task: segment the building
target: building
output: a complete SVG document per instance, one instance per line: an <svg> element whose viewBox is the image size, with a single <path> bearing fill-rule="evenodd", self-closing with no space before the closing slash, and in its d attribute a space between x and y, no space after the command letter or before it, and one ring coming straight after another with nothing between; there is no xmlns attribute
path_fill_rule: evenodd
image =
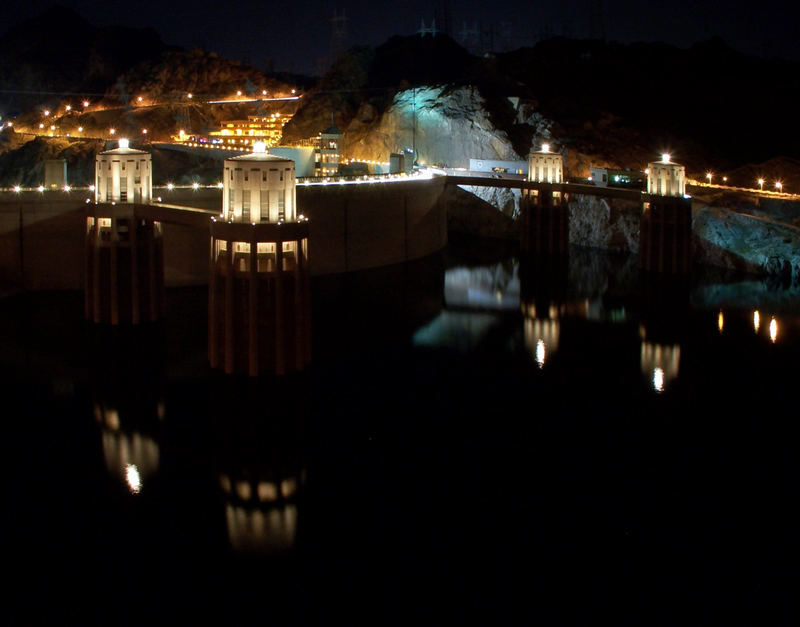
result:
<svg viewBox="0 0 800 627"><path fill-rule="evenodd" d="M339 165L344 162L344 135L334 124L332 114L331 126L320 134L318 139L316 155L316 176L329 176L336 175L339 169Z"/></svg>
<svg viewBox="0 0 800 627"><path fill-rule="evenodd" d="M528 180L531 181L553 183L563 183L563 156L559 153L551 151L549 144L545 143L540 151L531 152L528 161Z"/></svg>
<svg viewBox="0 0 800 627"><path fill-rule="evenodd" d="M647 192L643 201L640 225L639 258L641 267L647 271L660 274L687 275L691 272L691 221L692 215L691 200L685 197L685 166L672 162L669 154L663 154L660 161L648 163L647 171Z"/></svg>
<svg viewBox="0 0 800 627"><path fill-rule="evenodd" d="M222 214L211 223L209 291L209 356L211 367L224 369L227 374L244 373L254 376L264 372L283 374L304 369L310 361L310 315L308 253L308 220L297 212L295 166L292 160L268 154L263 144L256 142L253 152L224 160Z"/></svg>
<svg viewBox="0 0 800 627"><path fill-rule="evenodd" d="M646 171L647 177L647 193L652 195L676 197L682 198L685 193L685 167L672 162L670 155L665 153L659 162L650 162Z"/></svg>
<svg viewBox="0 0 800 627"><path fill-rule="evenodd" d="M617 169L598 167L590 167L590 180L595 186L602 187L614 187L638 189L645 189L646 173L638 170L624 169Z"/></svg>
<svg viewBox="0 0 800 627"><path fill-rule="evenodd" d="M269 154L292 160L295 164L295 174L297 178L313 177L315 173L315 162L316 152L314 146L273 146L268 149Z"/></svg>
<svg viewBox="0 0 800 627"><path fill-rule="evenodd" d="M522 221L521 230L521 251L527 254L560 257L566 256L568 249L569 208L561 188L563 180L563 157L560 153L551 151L549 144L543 144L541 150L529 153L527 181L541 184L533 188L524 190L520 204Z"/></svg>
<svg viewBox="0 0 800 627"><path fill-rule="evenodd" d="M473 172L501 173L505 173L528 176L529 163L526 161L507 161L497 160L469 159L469 170Z"/></svg>
<svg viewBox="0 0 800 627"><path fill-rule="evenodd" d="M145 320L155 321L164 315L163 233L161 222L139 216L136 209L152 202L152 179L151 156L148 152L130 148L127 139L121 139L117 148L98 153L96 157L95 186L95 202L87 206L86 231L85 316L96 323L128 323L137 324Z"/></svg>
<svg viewBox="0 0 800 627"><path fill-rule="evenodd" d="M152 183L151 156L149 152L130 148L128 139L120 139L117 148L104 151L96 154L95 183L95 202L148 203L152 201Z"/></svg>
<svg viewBox="0 0 800 627"><path fill-rule="evenodd" d="M269 147L279 145L283 134L283 127L293 116L277 112L263 116L248 116L246 120L231 120L222 122L220 130L208 133L213 143L217 143L227 146L235 147L250 146L255 142L262 142Z"/></svg>

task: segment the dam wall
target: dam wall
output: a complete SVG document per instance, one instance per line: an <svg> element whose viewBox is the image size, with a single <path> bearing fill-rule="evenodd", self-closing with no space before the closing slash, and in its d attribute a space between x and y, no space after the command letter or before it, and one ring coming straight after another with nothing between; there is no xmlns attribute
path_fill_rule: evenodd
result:
<svg viewBox="0 0 800 627"><path fill-rule="evenodd" d="M387 182L361 183L337 183L297 186L298 211L309 218L309 264L312 277L380 267L422 258L443 249L447 242L447 219L442 196L445 181L440 178L419 179L410 178ZM0 295L21 290L83 290L85 277L84 254L87 200L92 202L94 192L86 189L69 191L0 191ZM210 230L169 221L169 211L181 211L172 207L163 209L166 216L163 222L165 285L171 287L207 284ZM156 203L213 210L222 209L221 190L215 187L159 188L152 190Z"/></svg>

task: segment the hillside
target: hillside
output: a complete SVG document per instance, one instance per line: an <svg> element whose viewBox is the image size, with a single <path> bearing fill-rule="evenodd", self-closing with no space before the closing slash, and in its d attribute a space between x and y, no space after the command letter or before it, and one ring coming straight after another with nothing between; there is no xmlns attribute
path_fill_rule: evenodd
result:
<svg viewBox="0 0 800 627"><path fill-rule="evenodd" d="M96 141L126 136L141 144L168 140L181 129L188 134L205 134L223 121L257 114L293 117L283 130L285 142L308 140L333 122L346 133L346 156L386 161L389 153L416 144L419 161L464 166L470 158L520 159L546 138L566 156L569 176L587 176L589 165L640 168L665 150L687 166L689 178L703 179L712 170L718 183L725 174L730 184L752 187L758 175L785 181L789 190L800 179L800 129L785 122L792 119L793 94L800 81L797 64L742 55L716 39L682 49L662 44L625 44L555 38L508 53L476 58L447 37L394 36L378 47L352 47L320 78L267 75L242 63L202 50L183 51L164 45L155 32L96 28L69 9L58 7L0 37L0 80L13 107L28 102L12 119L17 139L0 142L0 185L12 185L22 154L40 154L36 150L10 155L35 136ZM209 100L239 100L291 94L293 88L303 97L297 101L208 104ZM34 29L45 34L35 46L26 35ZM121 45L126 38L145 44L132 47ZM145 56L133 57L128 50L146 50Z"/></svg>
<svg viewBox="0 0 800 627"><path fill-rule="evenodd" d="M67 6L55 5L37 17L23 22L0 35L0 112L4 117L20 114L33 107L54 105L65 92L73 93L102 94L122 74L140 62L152 62L170 49L153 29L137 29L121 26L98 28ZM138 43L134 46L130 45L131 40Z"/></svg>

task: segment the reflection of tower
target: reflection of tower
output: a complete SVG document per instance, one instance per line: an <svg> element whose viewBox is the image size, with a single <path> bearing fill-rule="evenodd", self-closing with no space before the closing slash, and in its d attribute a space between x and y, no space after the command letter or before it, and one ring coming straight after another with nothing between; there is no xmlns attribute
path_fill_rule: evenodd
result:
<svg viewBox="0 0 800 627"><path fill-rule="evenodd" d="M95 203L89 206L87 212L85 292L85 316L96 323L110 323L114 325L124 322L136 324L144 320L156 320L163 315L164 304L162 227L160 222L137 216L137 207L152 202L152 181L151 156L147 152L130 148L127 140L121 139L118 148L99 153L96 157L95 186Z"/></svg>
<svg viewBox="0 0 800 627"><path fill-rule="evenodd" d="M536 188L524 190L520 204L522 217L521 234L521 249L523 253L538 255L567 255L568 249L569 208L560 185L563 179L563 158L561 154L550 151L549 144L543 144L542 149L529 155L529 166L528 181L540 183Z"/></svg>
<svg viewBox="0 0 800 627"><path fill-rule="evenodd" d="M223 207L220 219L212 219L209 291L209 357L212 368L223 368L227 374L247 372L251 377L265 371L280 374L301 370L310 363L310 313L308 259L308 220L296 212L295 170L294 161L267 154L263 144L255 143L253 153L225 159L223 175Z"/></svg>
<svg viewBox="0 0 800 627"><path fill-rule="evenodd" d="M238 553L273 553L291 550L296 542L300 501L307 478L302 442L303 410L297 406L295 395L287 395L285 386L263 395L264 389L227 390L233 394L222 394L218 399L223 400L213 413L221 419L215 423L214 466L225 509L225 523L231 548Z"/></svg>
<svg viewBox="0 0 800 627"><path fill-rule="evenodd" d="M346 49L347 37L347 19L344 9L340 15L335 9L331 21L331 40L330 47L331 63L336 61Z"/></svg>
<svg viewBox="0 0 800 627"><path fill-rule="evenodd" d="M687 275L669 276L652 274L644 276L641 295L639 335L641 341L640 362L642 373L650 387L657 392L663 392L678 376L681 357L681 343L685 336L688 323L690 304L690 279Z"/></svg>
<svg viewBox="0 0 800 627"><path fill-rule="evenodd" d="M94 417L101 427L103 455L108 473L117 477L126 484L129 491L137 495L156 474L159 468L160 450L157 438L146 428L142 428L141 424L147 419L146 414L152 414L163 420L164 413L163 401L159 400L154 407L143 407L138 397L132 396L127 398L127 403L121 399L114 401L96 399L94 403Z"/></svg>
<svg viewBox="0 0 800 627"><path fill-rule="evenodd" d="M648 163L647 176L647 195L643 203L640 230L639 258L641 267L646 271L670 274L688 274L691 269L691 200L684 198L685 184L685 167L672 162L669 154L663 154L661 161Z"/></svg>
<svg viewBox="0 0 800 627"><path fill-rule="evenodd" d="M96 327L90 345L91 355L90 362L91 376L89 380L94 417L100 428L103 458L109 475L128 491L136 495L149 489L159 470L161 455L159 442L165 416L163 384L163 335L150 329L144 331L137 327L124 330Z"/></svg>
<svg viewBox="0 0 800 627"><path fill-rule="evenodd" d="M561 320L565 311L565 304L568 267L565 258L546 256L523 256L520 262L520 305L523 316L523 334L525 347L541 369L551 359L558 349L561 327Z"/></svg>

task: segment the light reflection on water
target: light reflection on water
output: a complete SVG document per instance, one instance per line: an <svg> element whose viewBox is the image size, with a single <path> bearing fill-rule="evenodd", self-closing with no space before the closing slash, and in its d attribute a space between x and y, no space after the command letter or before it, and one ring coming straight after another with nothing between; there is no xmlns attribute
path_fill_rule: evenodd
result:
<svg viewBox="0 0 800 627"><path fill-rule="evenodd" d="M757 510L775 539L790 536L781 518L794 476L777 406L788 394L780 376L796 357L798 312L790 308L791 294L777 294L753 304L750 282L740 302L731 286L703 285L665 290L644 282L625 260L616 265L601 256L581 255L566 268L529 266L514 258L476 265L455 265L403 302L407 283L385 282L381 293L391 292L393 319L374 314L380 307L351 307L334 293L331 308L314 311L318 319L335 310L361 331L322 345L315 370L277 381L234 382L204 370L203 323L189 314L207 295L201 290L176 303L165 356L148 363L148 350L120 349L119 361L132 366L90 369L91 375L58 373L76 403L64 412L69 421L36 424L38 437L51 428L60 444L65 423L76 427L67 447L36 462L61 468L59 454L86 459L81 493L63 500L80 504L56 521L63 534L26 531L30 540L48 536L52 554L64 550L80 532L81 557L109 569L107 554L116 550L148 577L157 578L151 564L188 564L163 577L186 578L193 567L225 596L250 577L256 604L266 576L281 590L367 590L361 597L386 602L386 588L422 579L434 586L481 592L491 607L505 607L509 597L492 597L493 590L521 585L509 565L523 560L542 582L566 581L564 571L579 572L610 603L606 579L651 598L667 583L685 579L685 568L712 544L742 551L742 527L732 524ZM27 346L13 366L43 369L74 354ZM20 533L34 497L19 492ZM242 556L255 559L255 568L236 580ZM664 572L664 580L640 582L640 572ZM631 574L615 570L619 554L631 561ZM94 526L71 522L70 515L110 523ZM398 325L399 312L414 312L413 324ZM391 322L393 337L388 351L383 333ZM319 576L315 589L297 572ZM584 587L564 587L581 595Z"/></svg>

